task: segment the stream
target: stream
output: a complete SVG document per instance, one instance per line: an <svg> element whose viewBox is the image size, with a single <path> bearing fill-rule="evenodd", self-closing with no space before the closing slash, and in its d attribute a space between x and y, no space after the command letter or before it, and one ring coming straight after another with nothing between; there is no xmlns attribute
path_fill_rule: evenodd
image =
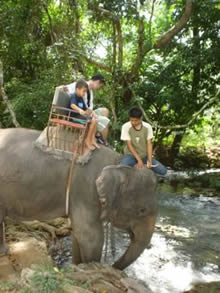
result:
<svg viewBox="0 0 220 293"><path fill-rule="evenodd" d="M201 195L196 197L189 194L183 195L165 191L161 187L158 194L159 206L159 213L155 232L153 235L150 249L146 249L138 259L124 271L129 275L134 278L141 280L150 287L154 293L179 293L191 288L193 283L198 282L220 281L220 197L215 196L209 197ZM102 262L112 263L121 255L128 245L129 241L128 235L120 230L114 229L113 237L108 236L103 251ZM71 237L66 237L62 243L62 251L56 255L55 260L58 266L63 266L71 262Z"/></svg>

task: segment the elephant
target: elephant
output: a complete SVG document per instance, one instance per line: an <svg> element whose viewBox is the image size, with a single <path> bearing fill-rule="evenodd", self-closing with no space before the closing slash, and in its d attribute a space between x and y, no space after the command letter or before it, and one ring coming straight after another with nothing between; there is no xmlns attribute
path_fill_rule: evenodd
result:
<svg viewBox="0 0 220 293"><path fill-rule="evenodd" d="M103 221L111 222L112 226L127 230L131 240L129 246L122 256L113 264L114 267L122 270L135 261L149 244L154 230L158 207L156 195L157 179L155 174L149 169L139 169L117 165L119 153L104 145L92 152L91 158L86 165L74 164L70 191L68 215L65 208L67 179L71 162L66 158L58 158L36 147L34 143L41 133L40 131L20 128L0 129L0 254L7 254L7 248L4 235L4 220L6 216L17 221L24 221L38 220L43 221L65 216L70 218L72 227L72 259L75 264L93 262L100 262L104 240Z"/></svg>

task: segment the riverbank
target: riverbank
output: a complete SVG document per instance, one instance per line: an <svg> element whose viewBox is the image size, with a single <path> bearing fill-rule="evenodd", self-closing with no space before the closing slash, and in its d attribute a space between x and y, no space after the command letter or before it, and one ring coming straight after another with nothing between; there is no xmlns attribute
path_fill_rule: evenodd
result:
<svg viewBox="0 0 220 293"><path fill-rule="evenodd" d="M177 172L169 170L167 178L161 182L160 187L164 188L172 192L185 195L188 194L194 196L199 196L203 195L209 197L215 196L220 197L220 169L211 169L213 170L199 171Z"/></svg>
<svg viewBox="0 0 220 293"><path fill-rule="evenodd" d="M145 284L130 277L126 273L113 269L110 265L94 263L86 265L84 264L78 266L72 265L59 269L55 266L52 257L56 252L57 247L54 241L61 235L69 235L71 230L68 220L61 218L45 223L35 221L18 224L8 219L6 220L7 239L10 248L8 256L0 257L0 292L17 293L53 293L57 292L62 293L155 293ZM208 282L206 283L200 283L193 285L191 290L186 291L183 293L205 293L210 292L215 293L219 292L220 282Z"/></svg>
<svg viewBox="0 0 220 293"><path fill-rule="evenodd" d="M0 257L0 292L27 293L53 293L57 292L62 293L122 293L126 292L135 293L153 293L143 282L135 280L129 277L122 271L114 269L111 265L96 263L76 265L69 265L65 268L59 269L56 267L52 258L58 249L56 242L57 237L70 235L71 229L68 219L60 218L53 221L47 222L40 222L36 221L28 222L24 222L19 224L9 219L6 219L6 240L9 245L9 255Z"/></svg>

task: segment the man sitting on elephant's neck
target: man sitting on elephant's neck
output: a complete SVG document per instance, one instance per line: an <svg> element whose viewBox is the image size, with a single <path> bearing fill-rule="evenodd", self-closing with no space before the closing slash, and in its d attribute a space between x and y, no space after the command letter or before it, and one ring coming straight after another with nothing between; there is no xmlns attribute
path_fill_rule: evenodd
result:
<svg viewBox="0 0 220 293"><path fill-rule="evenodd" d="M153 132L152 128L150 124L142 121L142 117L143 115L142 111L139 107L135 106L130 109L129 114L129 122L123 124L121 132L121 140L125 141L125 146L124 150L125 156L121 159L120 165L136 166L137 168L141 168L146 167L151 169L157 174L162 176L166 175L167 171L166 167L161 164L160 162L153 158L152 153L152 148L153 150L152 144Z"/></svg>

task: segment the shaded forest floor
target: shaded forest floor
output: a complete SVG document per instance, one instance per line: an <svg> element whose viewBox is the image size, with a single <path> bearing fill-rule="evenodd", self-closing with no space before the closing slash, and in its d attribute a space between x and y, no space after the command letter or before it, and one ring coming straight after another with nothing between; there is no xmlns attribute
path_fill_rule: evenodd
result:
<svg viewBox="0 0 220 293"><path fill-rule="evenodd" d="M165 165L175 170L187 170L192 171L201 170L205 170L213 168L220 168L220 146L213 146L211 147L204 148L188 147L180 150L180 153L176 156L172 153L170 149L166 147L160 148L156 151L156 158L158 154L159 160Z"/></svg>

